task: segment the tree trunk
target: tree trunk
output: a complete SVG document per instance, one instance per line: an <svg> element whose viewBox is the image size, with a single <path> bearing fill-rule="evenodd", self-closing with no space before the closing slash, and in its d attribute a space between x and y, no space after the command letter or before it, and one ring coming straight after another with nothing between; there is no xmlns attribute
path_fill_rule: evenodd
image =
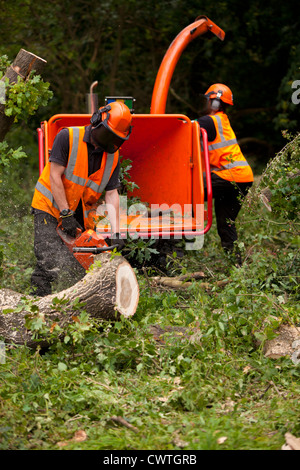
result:
<svg viewBox="0 0 300 470"><path fill-rule="evenodd" d="M21 49L17 55L12 65L7 69L5 74L2 78L1 81L8 79L10 84L16 83L19 77L23 80L27 79L31 71L34 70L37 74L41 74L40 73L46 63L46 61L32 53L25 50ZM9 116L9 117L5 115L5 103L0 105L0 142L2 141L12 125L14 121L14 116Z"/></svg>
<svg viewBox="0 0 300 470"><path fill-rule="evenodd" d="M123 316L127 318L133 316L137 308L139 297L139 288L135 274L129 263L121 256L116 256L112 259L110 253L102 253L96 257L92 268L85 277L73 286L56 294L52 294L45 297L27 297L8 289L0 289L0 335L5 341L17 344L25 344L30 347L35 347L39 344L46 347L50 342L47 338L41 342L37 342L33 339L31 331L26 328L26 317L33 315L28 312L28 305L34 303L38 308L38 315L42 318L49 331L55 323L62 327L74 321L73 316L79 313L73 308L74 300L84 304L83 309L93 318L107 320L114 320ZM60 307L59 303L53 299L63 299L67 302Z"/></svg>

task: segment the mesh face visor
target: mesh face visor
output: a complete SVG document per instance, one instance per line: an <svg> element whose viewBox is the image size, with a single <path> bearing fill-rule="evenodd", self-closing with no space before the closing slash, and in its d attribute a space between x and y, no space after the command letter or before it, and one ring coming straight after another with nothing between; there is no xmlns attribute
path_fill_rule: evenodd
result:
<svg viewBox="0 0 300 470"><path fill-rule="evenodd" d="M100 122L98 120L93 123L91 119L93 127L91 132L93 140L107 152L112 153L116 152L125 141L129 139L130 133L131 135L132 126L128 127L130 128L126 137L121 137L114 132L109 126L107 122L110 116L108 112L111 108L109 105L106 110L107 114L106 119Z"/></svg>
<svg viewBox="0 0 300 470"><path fill-rule="evenodd" d="M113 153L117 151L123 143L127 140L129 136L124 139L115 134L112 130L107 129L103 122L96 128L92 129L91 133L94 141L105 151L109 153Z"/></svg>

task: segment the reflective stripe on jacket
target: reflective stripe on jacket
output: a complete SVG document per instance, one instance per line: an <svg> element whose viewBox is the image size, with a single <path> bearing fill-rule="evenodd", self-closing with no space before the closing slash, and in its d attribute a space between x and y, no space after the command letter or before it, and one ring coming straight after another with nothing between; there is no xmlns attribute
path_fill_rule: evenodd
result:
<svg viewBox="0 0 300 470"><path fill-rule="evenodd" d="M210 115L214 122L216 131L216 137L214 141L210 142L208 146L211 171L215 173L222 178L229 181L242 182L253 182L253 173L239 146L234 132L231 127L229 120L226 114L222 112L219 112L214 115Z"/></svg>
<svg viewBox="0 0 300 470"><path fill-rule="evenodd" d="M100 198L101 194L108 183L112 174L118 163L119 155L119 151L113 154L103 153L100 169L88 177L88 152L87 145L83 140L85 132L85 126L80 127L69 127L69 154L67 166L62 177L63 184L70 209L75 211L81 198L82 204L85 229L94 228L94 224L92 214L95 214L95 207ZM48 162L45 167L36 185L31 207L48 212L59 220L59 210L51 192L50 175L51 162Z"/></svg>

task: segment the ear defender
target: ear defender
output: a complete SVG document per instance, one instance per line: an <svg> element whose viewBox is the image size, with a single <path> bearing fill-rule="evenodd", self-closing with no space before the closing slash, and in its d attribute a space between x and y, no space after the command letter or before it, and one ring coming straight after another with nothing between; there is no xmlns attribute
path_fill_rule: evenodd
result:
<svg viewBox="0 0 300 470"><path fill-rule="evenodd" d="M217 111L220 109L220 105L221 105L220 99L216 98L211 101L211 106L212 110Z"/></svg>
<svg viewBox="0 0 300 470"><path fill-rule="evenodd" d="M111 106L109 105L108 105L101 108L94 112L90 120L90 122L94 128L98 127L102 121L102 115L103 113L107 113L111 110Z"/></svg>

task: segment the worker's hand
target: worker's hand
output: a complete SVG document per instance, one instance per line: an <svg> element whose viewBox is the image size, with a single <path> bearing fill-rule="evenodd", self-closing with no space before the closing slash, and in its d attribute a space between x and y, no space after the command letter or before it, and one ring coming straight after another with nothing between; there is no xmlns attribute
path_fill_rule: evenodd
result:
<svg viewBox="0 0 300 470"><path fill-rule="evenodd" d="M77 221L74 216L74 212L73 211L69 211L68 215L62 216L61 214L62 225L62 229L65 233L74 238L76 237L77 233L77 228L83 229L79 223Z"/></svg>
<svg viewBox="0 0 300 470"><path fill-rule="evenodd" d="M111 238L111 242L110 246L117 245L117 250L120 251L124 248L125 244L125 242L123 238L122 238L120 233L114 233Z"/></svg>

